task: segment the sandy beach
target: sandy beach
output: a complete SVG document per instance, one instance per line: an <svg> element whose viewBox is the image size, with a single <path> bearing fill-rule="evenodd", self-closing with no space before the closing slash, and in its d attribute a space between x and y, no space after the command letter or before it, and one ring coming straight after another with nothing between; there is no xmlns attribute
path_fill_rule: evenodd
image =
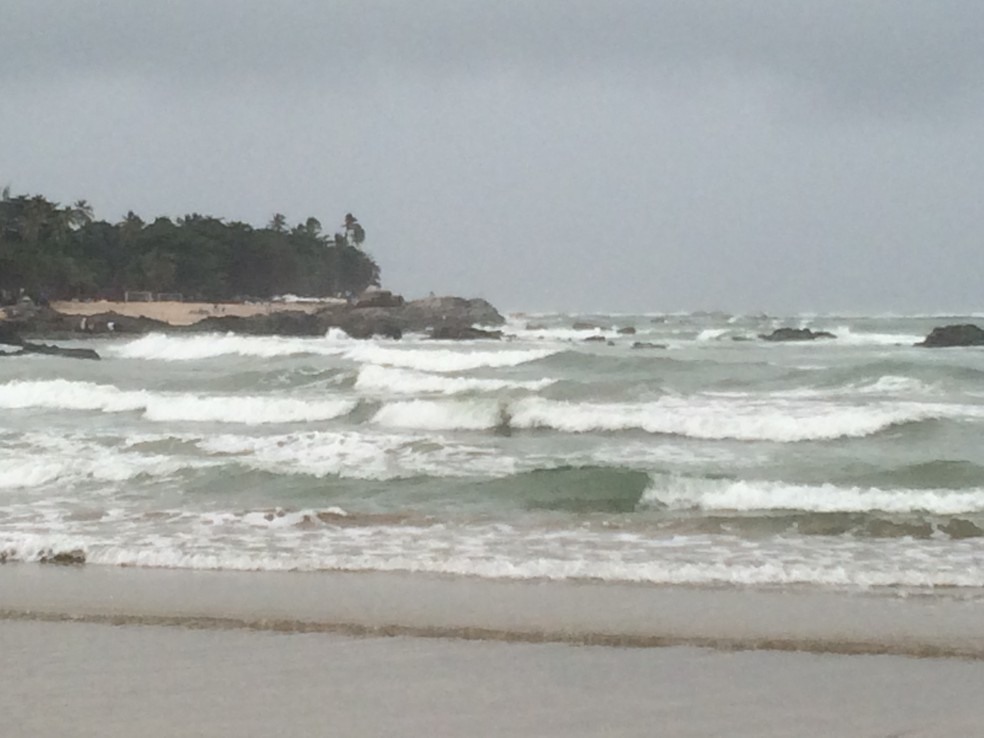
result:
<svg viewBox="0 0 984 738"><path fill-rule="evenodd" d="M903 604L893 599L777 593L461 581L406 575L314 575L168 571L9 565L0 568L0 650L4 658L0 694L5 736L371 736L404 735L463 736L946 736L975 734L984 716L977 688L984 680L984 664L972 603ZM673 646L658 648L592 646L590 633L624 643L701 643L717 647ZM867 650L871 653L959 653L965 658L917 658L901 655L843 655Z"/></svg>
<svg viewBox="0 0 984 738"><path fill-rule="evenodd" d="M317 301L292 302L218 303L163 301L156 302L76 301L57 301L51 303L51 307L58 312L69 315L87 316L110 312L130 317L144 317L162 321L172 325L189 325L208 317L230 316L247 317L254 315L290 310L312 313L324 307L345 303L342 299L325 298Z"/></svg>

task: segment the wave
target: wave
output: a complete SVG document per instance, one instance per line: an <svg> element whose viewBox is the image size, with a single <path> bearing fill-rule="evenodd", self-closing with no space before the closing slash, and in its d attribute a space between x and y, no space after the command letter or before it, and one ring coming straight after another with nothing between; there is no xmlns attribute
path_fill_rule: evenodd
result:
<svg viewBox="0 0 984 738"><path fill-rule="evenodd" d="M261 437L227 434L203 438L197 445L204 453L233 459L246 467L274 474L307 475L321 478L331 476L350 479L375 480L389 480L424 476L432 478L475 476L493 477L512 474L515 470L516 460L495 450L439 438L430 438L425 442L417 435L382 434L348 431L307 431Z"/></svg>
<svg viewBox="0 0 984 738"><path fill-rule="evenodd" d="M869 436L898 425L937 419L963 419L984 417L984 409L977 406L892 402L864 406L833 403L778 401L746 398L731 400L700 396L692 397L667 396L652 403L595 403L563 401L532 397L510 402L489 399L447 400L417 400L386 403L373 415L372 422L385 427L427 430L547 429L567 433L612 432L636 430L708 440L795 442Z"/></svg>
<svg viewBox="0 0 984 738"><path fill-rule="evenodd" d="M537 391L553 384L556 380L546 379L527 381L514 381L461 377L451 377L441 374L431 374L417 371L383 367L375 364L369 364L360 368L355 384L355 389L369 394L395 394L399 395L432 394L450 395L483 392L496 392L506 390L520 390Z"/></svg>
<svg viewBox="0 0 984 738"><path fill-rule="evenodd" d="M123 390L111 385L57 379L59 380L13 381L0 385L0 408L11 409L32 408L104 412L109 413L142 411L145 418L154 421L182 421L255 424L302 422L334 419L350 413L357 405L356 400L336 399L323 400L297 397L227 395L199 395L187 393L168 393L145 390Z"/></svg>
<svg viewBox="0 0 984 738"><path fill-rule="evenodd" d="M650 476L645 472L627 468L600 466L564 466L548 469L537 469L482 483L476 489L477 494L486 497L513 499L528 510L551 510L580 513L596 512L627 513L635 511L650 483Z"/></svg>
<svg viewBox="0 0 984 738"><path fill-rule="evenodd" d="M519 401L510 407L510 425L519 428L547 428L567 432L611 432L637 429L652 433L677 435L706 440L725 440L793 442L869 436L896 425L940 418L976 415L975 409L964 406L931 405L914 403L886 403L864 406L829 403L758 401L754 400L726 401L703 397L682 398L673 396L650 403L630 404L571 403L532 398Z"/></svg>
<svg viewBox="0 0 984 738"><path fill-rule="evenodd" d="M66 533L3 533L0 537L0 561L52 561L61 553L66 560L114 566L254 571L399 571L513 580L584 580L683 585L778 586L799 584L868 589L875 587L983 587L984 577L974 548L930 540L920 541L898 538L871 540L816 539L802 540L775 539L766 543L700 538L685 541L621 532L614 547L612 534L571 529L529 533L502 526L451 527L439 524L384 524L349 527L338 513L326 523L315 515L238 515L213 514L213 524L193 526L197 531L211 531L218 522L264 542L260 547L221 548L208 537L156 537L152 545L143 540L124 541Z"/></svg>
<svg viewBox="0 0 984 738"><path fill-rule="evenodd" d="M344 352L344 358L360 363L373 364L431 372L446 373L466 371L487 367L492 368L511 367L542 359L558 351L545 349L525 350L499 350L483 351L464 348L458 349L411 349L393 348L367 343L350 348Z"/></svg>
<svg viewBox="0 0 984 738"><path fill-rule="evenodd" d="M103 482L127 482L141 477L160 478L169 477L188 469L203 469L218 465L214 460L150 452L133 447L114 448L92 439L65 438L27 433L16 446L9 446L0 451L0 490L34 489L57 482L60 490L67 485L84 481Z"/></svg>
<svg viewBox="0 0 984 738"><path fill-rule="evenodd" d="M203 334L180 336L152 333L120 346L112 346L105 350L107 354L118 358L166 361L191 361L215 358L223 356L236 356L270 358L282 356L307 355L337 356L343 353L352 340L340 330L333 329L323 338L306 338L275 336L244 336L231 333L222 335L214 334Z"/></svg>
<svg viewBox="0 0 984 738"><path fill-rule="evenodd" d="M863 331L856 332L846 325L841 325L828 330L836 336L835 344L839 345L858 346L910 346L923 340L925 335L894 333L886 333Z"/></svg>
<svg viewBox="0 0 984 738"><path fill-rule="evenodd" d="M984 487L965 490L937 489L887 489L837 486L832 484L800 485L781 482L667 476L655 479L642 496L642 504L673 509L732 512L761 511L802 511L820 513L911 513L920 512L947 516L965 514L984 513Z"/></svg>

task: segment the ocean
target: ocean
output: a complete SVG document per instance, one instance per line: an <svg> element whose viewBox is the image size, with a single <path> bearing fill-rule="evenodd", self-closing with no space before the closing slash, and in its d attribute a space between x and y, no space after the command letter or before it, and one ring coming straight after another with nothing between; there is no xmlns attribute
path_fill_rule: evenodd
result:
<svg viewBox="0 0 984 738"><path fill-rule="evenodd" d="M0 560L29 567L67 553L90 566L195 570L424 573L449 578L613 583L631 586L799 590L977 600L984 589L984 350L914 348L934 326L975 321L974 316L759 316L695 313L626 315L513 314L500 341L440 342L412 335L396 340L355 341L336 331L317 338L189 334L126 336L61 344L95 348L104 360L93 362L38 355L0 360ZM836 339L772 344L757 337L783 326L831 331Z"/></svg>

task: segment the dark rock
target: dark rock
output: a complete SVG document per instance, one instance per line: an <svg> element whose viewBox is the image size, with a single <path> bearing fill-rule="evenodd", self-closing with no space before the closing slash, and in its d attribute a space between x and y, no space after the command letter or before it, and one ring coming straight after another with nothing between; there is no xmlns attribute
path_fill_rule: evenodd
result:
<svg viewBox="0 0 984 738"><path fill-rule="evenodd" d="M758 337L763 340L777 342L800 341L810 341L818 339L832 339L837 337L833 334L825 331L819 331L815 332L806 328L801 329L791 328L780 328L767 335L761 334Z"/></svg>
<svg viewBox="0 0 984 738"><path fill-rule="evenodd" d="M631 347L633 349L667 349L667 344L662 344L650 342L634 342Z"/></svg>
<svg viewBox="0 0 984 738"><path fill-rule="evenodd" d="M447 324L433 327L430 334L430 338L444 340L468 340L485 339L498 340L502 338L502 331L488 331L475 328L469 325L455 324Z"/></svg>
<svg viewBox="0 0 984 738"><path fill-rule="evenodd" d="M219 316L205 318L182 330L199 332L201 331L230 332L253 335L316 336L325 334L327 328L317 316L296 310L288 310L245 317L235 316Z"/></svg>
<svg viewBox="0 0 984 738"><path fill-rule="evenodd" d="M100 359L99 355L91 349L77 349L65 348L44 344L32 343L22 339L17 329L21 325L11 321L2 321L0 325L0 344L18 347L19 351L9 352L0 352L0 357L10 357L28 354L41 354L83 359Z"/></svg>
<svg viewBox="0 0 984 738"><path fill-rule="evenodd" d="M984 346L984 330L973 324L963 324L961 325L951 325L933 328L930 334L921 342L914 345L925 347Z"/></svg>
<svg viewBox="0 0 984 738"><path fill-rule="evenodd" d="M94 334L109 334L113 333L126 334L143 334L168 330L172 327L165 322L141 316L134 317L126 316L111 311L87 316L75 316L78 321L78 331Z"/></svg>
<svg viewBox="0 0 984 738"><path fill-rule="evenodd" d="M631 326L628 326L618 329L617 333L620 335L635 335L636 331L635 327Z"/></svg>
<svg viewBox="0 0 984 738"><path fill-rule="evenodd" d="M939 525L937 529L946 534L952 539L959 539L979 537L984 536L984 529L970 521L964 519L954 518L944 525Z"/></svg>
<svg viewBox="0 0 984 738"><path fill-rule="evenodd" d="M538 323L527 323L526 330L533 331L539 331L544 330L548 327L544 324Z"/></svg>
<svg viewBox="0 0 984 738"><path fill-rule="evenodd" d="M584 321L578 321L572 324L572 328L575 330L595 330L602 329L601 325L595 323Z"/></svg>
<svg viewBox="0 0 984 738"><path fill-rule="evenodd" d="M100 360L99 354L95 350L84 348L64 348L50 345L29 343L25 342L21 350L18 354L40 354L58 356L77 359Z"/></svg>
<svg viewBox="0 0 984 738"><path fill-rule="evenodd" d="M39 562L43 564L68 565L80 565L85 563L86 559L85 553L80 549L75 549L68 551L64 551L55 553L49 549L42 552L39 558Z"/></svg>
<svg viewBox="0 0 984 738"><path fill-rule="evenodd" d="M456 297L435 297L407 302L402 308L394 310L394 315L402 322L403 330L421 332L436 325L450 323L458 323L472 325L502 325L505 321L502 315L489 303L483 299L467 299Z"/></svg>
<svg viewBox="0 0 984 738"><path fill-rule="evenodd" d="M894 538L909 537L917 539L927 539L933 535L933 527L927 522L899 522L883 519L875 519L868 522L865 527L865 532L870 536L876 538Z"/></svg>
<svg viewBox="0 0 984 738"><path fill-rule="evenodd" d="M0 321L0 344L16 346L23 346L23 341L18 332L14 330L13 326L6 321Z"/></svg>
<svg viewBox="0 0 984 738"><path fill-rule="evenodd" d="M403 324L397 315L398 311L382 308L360 308L351 310L324 310L315 315L322 323L320 332L324 333L331 327L339 328L353 338L366 339L376 336L398 339L402 337L404 330Z"/></svg>
<svg viewBox="0 0 984 738"><path fill-rule="evenodd" d="M394 308L403 306L405 302L404 298L387 290L372 290L364 293L357 298L353 305L355 309L362 308L376 307L383 308Z"/></svg>
<svg viewBox="0 0 984 738"><path fill-rule="evenodd" d="M594 335L581 339L585 342L604 342L607 340L604 336L598 335Z"/></svg>

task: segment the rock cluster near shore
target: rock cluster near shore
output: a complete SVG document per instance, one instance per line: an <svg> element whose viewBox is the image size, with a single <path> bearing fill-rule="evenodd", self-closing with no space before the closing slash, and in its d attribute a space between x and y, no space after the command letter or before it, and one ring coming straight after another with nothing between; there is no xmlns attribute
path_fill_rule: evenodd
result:
<svg viewBox="0 0 984 738"><path fill-rule="evenodd" d="M499 339L502 332L474 327L504 324L504 317L486 300L454 297L433 297L411 301L384 291L378 291L350 304L329 305L314 312L307 312L286 307L282 310L244 317L236 316L207 317L187 326L176 326L151 318L126 316L113 312L82 316L65 314L46 307L19 305L0 322L0 342L18 347L17 353L50 353L81 358L99 358L89 349L65 349L27 342L21 336L67 339L100 335L141 334L152 332L230 332L253 335L319 336L336 327L354 338L369 338L376 336L399 338L406 332L427 332L434 340Z"/></svg>

